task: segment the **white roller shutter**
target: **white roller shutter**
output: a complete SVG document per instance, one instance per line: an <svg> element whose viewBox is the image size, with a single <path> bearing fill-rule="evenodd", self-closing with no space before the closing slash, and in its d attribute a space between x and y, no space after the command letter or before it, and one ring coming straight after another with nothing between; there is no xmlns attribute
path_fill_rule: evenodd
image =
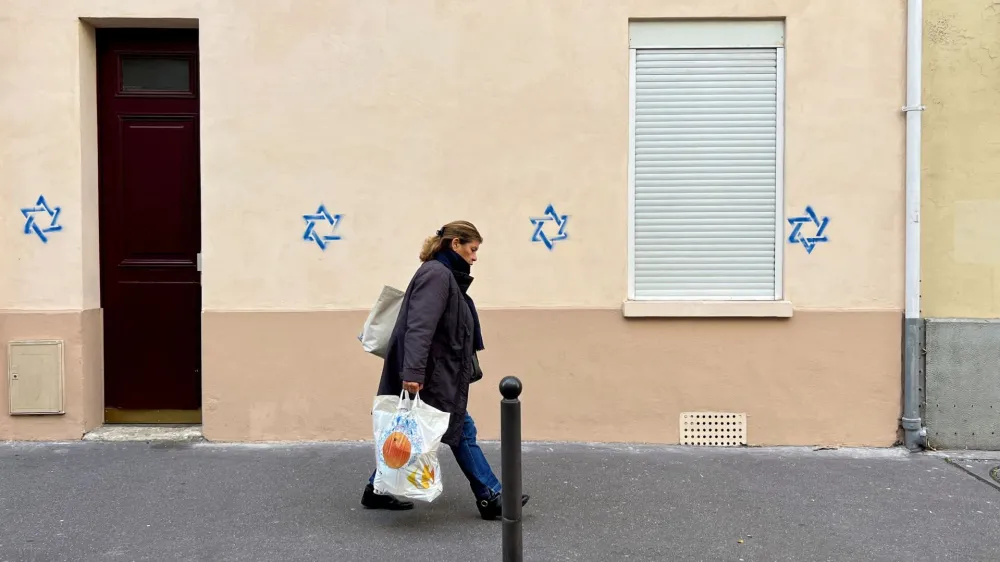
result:
<svg viewBox="0 0 1000 562"><path fill-rule="evenodd" d="M701 299L766 300L780 298L776 277L776 241L780 216L777 212L780 144L778 48L742 49L637 49L635 53L633 178L634 184L633 298L639 300Z"/></svg>

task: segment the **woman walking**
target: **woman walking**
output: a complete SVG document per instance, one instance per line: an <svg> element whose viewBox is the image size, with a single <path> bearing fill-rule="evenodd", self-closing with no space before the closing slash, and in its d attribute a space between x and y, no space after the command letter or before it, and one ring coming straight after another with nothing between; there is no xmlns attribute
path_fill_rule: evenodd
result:
<svg viewBox="0 0 1000 562"><path fill-rule="evenodd" d="M407 287L386 356L378 390L379 395L400 395L404 389L411 394L420 393L420 398L429 405L451 414L449 426L441 442L449 445L469 482L482 519L492 520L501 516L500 484L476 441L477 432L474 421L467 411L469 384L483 378L476 355L484 346L478 314L473 301L467 292L473 280L470 271L483 240L475 226L467 221L455 221L446 225L424 241L420 256L421 264ZM374 471L362 497L362 505L369 509L406 510L414 508L412 502L376 493L373 485L375 477ZM523 495L522 506L530 497Z"/></svg>

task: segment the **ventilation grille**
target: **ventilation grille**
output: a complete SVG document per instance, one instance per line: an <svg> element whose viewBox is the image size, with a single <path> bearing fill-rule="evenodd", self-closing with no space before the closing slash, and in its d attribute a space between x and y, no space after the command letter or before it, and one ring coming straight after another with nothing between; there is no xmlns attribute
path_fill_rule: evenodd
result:
<svg viewBox="0 0 1000 562"><path fill-rule="evenodd" d="M720 412L686 412L680 414L680 444L685 445L721 447L746 446L747 442L746 413Z"/></svg>

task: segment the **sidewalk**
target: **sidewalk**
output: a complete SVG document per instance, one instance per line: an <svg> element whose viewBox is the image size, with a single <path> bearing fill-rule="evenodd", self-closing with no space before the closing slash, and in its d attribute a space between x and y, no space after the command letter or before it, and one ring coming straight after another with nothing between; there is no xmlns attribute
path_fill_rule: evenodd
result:
<svg viewBox="0 0 1000 562"><path fill-rule="evenodd" d="M928 454L911 455L902 450L700 449L525 443L524 464L525 488L533 496L525 511L525 560L818 562L1000 560L1000 489L990 484L989 470L1000 461L961 460L957 465ZM373 457L369 444L223 445L204 443L76 443L64 444L0 444L0 562L182 562L400 561L463 562L500 560L500 523L480 521L464 479L448 451L443 452L445 493L438 501L401 514L361 510L359 500ZM499 467L498 445L483 445L495 467Z"/></svg>

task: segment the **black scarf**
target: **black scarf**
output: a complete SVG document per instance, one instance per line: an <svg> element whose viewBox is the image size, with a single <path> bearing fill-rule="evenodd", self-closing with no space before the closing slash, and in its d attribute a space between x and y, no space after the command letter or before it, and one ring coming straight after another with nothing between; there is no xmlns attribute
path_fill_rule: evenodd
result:
<svg viewBox="0 0 1000 562"><path fill-rule="evenodd" d="M475 351L480 351L484 349L484 345L478 313L472 298L466 293L474 279L470 274L471 270L471 265L467 262L460 255L450 248L443 248L435 254L434 258L446 266L451 270L470 309L474 320L474 347Z"/></svg>

